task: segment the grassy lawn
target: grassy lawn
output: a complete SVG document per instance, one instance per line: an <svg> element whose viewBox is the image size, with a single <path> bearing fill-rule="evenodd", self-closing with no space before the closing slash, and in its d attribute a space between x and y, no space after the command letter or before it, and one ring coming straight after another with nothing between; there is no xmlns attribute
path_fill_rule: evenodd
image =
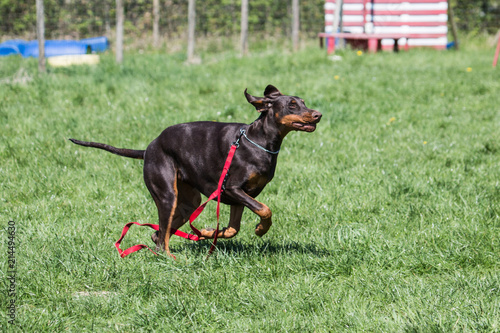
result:
<svg viewBox="0 0 500 333"><path fill-rule="evenodd" d="M243 59L232 53L204 54L202 65L184 66L184 54L126 54L124 65L116 65L112 55L104 55L97 67L49 68L47 75L37 75L37 61L0 57L0 287L0 331L47 332L73 331L164 332L359 332L498 332L500 327L500 68L491 69L493 50L451 51L418 50L372 55L345 51L341 61L330 61L324 52L312 47L295 54L263 50ZM246 209L241 231L235 239L219 241L218 248L209 260L204 260L211 242L192 243L178 237L170 243L177 260L143 251L121 259L113 245L126 222L157 223L157 211L142 180L142 162L71 144L68 138L102 142L121 147L143 149L165 128L176 123L203 120L251 123L258 115L242 94L245 88L258 97L268 83L276 86L284 93L304 98L308 106L324 113L315 133L291 133L284 141L275 178L258 198L273 210L274 227L261 239L252 233L258 217ZM8 220L15 221L15 326L8 324L9 289L8 244ZM121 247L144 243L151 246L151 229L132 228ZM215 204L211 204L195 223L198 227L215 226ZM228 222L229 208L222 208L223 225Z"/></svg>

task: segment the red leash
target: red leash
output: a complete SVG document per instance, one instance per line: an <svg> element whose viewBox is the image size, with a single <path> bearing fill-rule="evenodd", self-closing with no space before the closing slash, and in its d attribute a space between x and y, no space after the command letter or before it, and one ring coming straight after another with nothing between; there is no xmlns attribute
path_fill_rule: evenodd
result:
<svg viewBox="0 0 500 333"><path fill-rule="evenodd" d="M236 150L239 146L239 139L234 143L232 144L220 177L217 189L209 196L208 200L197 208L191 215L189 221L191 229L197 235L188 234L182 231L174 229L169 230L172 234L194 241L198 241L202 236L200 231L192 225L193 221L201 214L208 202L216 198L217 196L217 207L216 211L217 217L217 224L212 245L210 249L207 257L211 255L216 246L219 229L220 201L221 194L224 190L223 188L226 177ZM135 222L129 222L124 226L120 239L114 244L122 258L132 253L140 250L144 248L148 249L156 255L158 255L146 245L142 244L135 245L125 250L120 249L120 243L128 231L131 225L147 226L157 231L159 230L159 225L146 223L142 224Z"/></svg>

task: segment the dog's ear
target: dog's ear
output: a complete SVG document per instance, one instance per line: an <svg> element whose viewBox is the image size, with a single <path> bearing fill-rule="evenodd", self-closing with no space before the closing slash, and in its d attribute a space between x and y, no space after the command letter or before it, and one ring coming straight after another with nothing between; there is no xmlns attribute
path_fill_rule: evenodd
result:
<svg viewBox="0 0 500 333"><path fill-rule="evenodd" d="M257 111L261 112L268 111L269 109L272 105L268 99L266 98L262 98L253 96L247 93L247 89L245 89L244 93L247 100L250 103L255 107Z"/></svg>
<svg viewBox="0 0 500 333"><path fill-rule="evenodd" d="M264 96L267 98L274 99L280 96L283 96L279 90L274 86L272 85L268 85L265 90L264 92Z"/></svg>

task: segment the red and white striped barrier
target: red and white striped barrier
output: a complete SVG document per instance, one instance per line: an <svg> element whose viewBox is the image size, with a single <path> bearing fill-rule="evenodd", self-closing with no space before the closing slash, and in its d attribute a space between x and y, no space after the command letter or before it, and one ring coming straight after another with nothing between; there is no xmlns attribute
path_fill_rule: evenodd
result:
<svg viewBox="0 0 500 333"><path fill-rule="evenodd" d="M403 38L398 43L409 47L428 46L438 49L445 49L447 44L448 1L444 0L374 0L372 5L372 0L343 0L342 13L342 32L358 34L363 33L386 34L408 34L413 37L407 41ZM333 33L333 24L336 7L336 0L325 0L325 33ZM393 49L394 39L383 39L381 43L383 49Z"/></svg>

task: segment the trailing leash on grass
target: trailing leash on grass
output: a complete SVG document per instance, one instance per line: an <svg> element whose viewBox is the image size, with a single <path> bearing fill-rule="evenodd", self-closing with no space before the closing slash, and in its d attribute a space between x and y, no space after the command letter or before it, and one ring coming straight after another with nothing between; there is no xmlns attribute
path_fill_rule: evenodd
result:
<svg viewBox="0 0 500 333"><path fill-rule="evenodd" d="M189 221L190 226L195 235L186 233L176 229L171 229L169 233L194 241L199 241L202 236L200 231L192 224L197 217L201 214L208 202L216 198L217 196L217 206L216 210L217 220L217 224L214 235L214 240L208 253L207 258L212 254L215 249L217 241L219 229L220 203L220 198L224 188L230 166L236 150L239 146L239 141L244 132L243 130L240 135L240 136L231 146L222 171L218 184L217 190L210 195L206 202L199 206L191 215ZM146 245L142 244L135 245L125 250L120 249L120 243L125 236L132 225L147 226L157 231L159 230L159 224L148 224L150 223L141 224L137 222L129 222L124 226L120 239L114 244L122 258L132 253L140 250L146 248L148 249L156 255L159 255Z"/></svg>

